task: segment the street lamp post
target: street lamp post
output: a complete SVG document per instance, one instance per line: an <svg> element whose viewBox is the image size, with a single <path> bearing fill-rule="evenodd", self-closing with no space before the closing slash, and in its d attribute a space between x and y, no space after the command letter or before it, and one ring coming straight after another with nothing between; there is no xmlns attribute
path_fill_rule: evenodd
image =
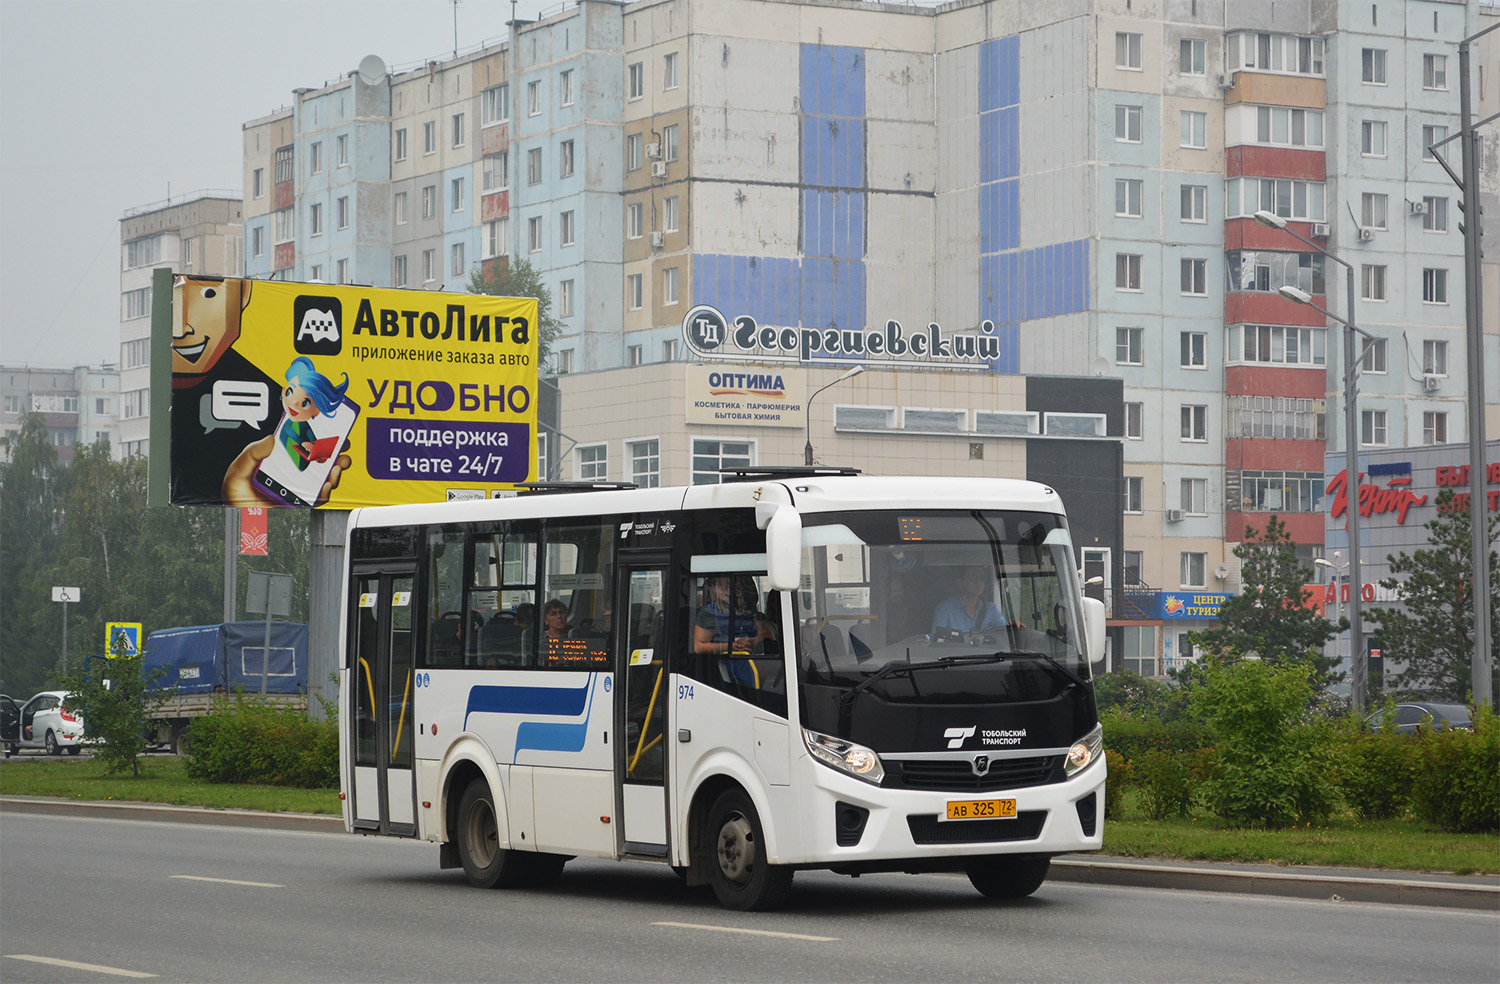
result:
<svg viewBox="0 0 1500 984"><path fill-rule="evenodd" d="M1344 347L1345 436L1346 450L1345 487L1349 543L1351 671L1351 698L1356 710L1364 711L1366 697L1366 662L1364 658L1361 610L1362 582L1360 556L1359 471L1358 467L1359 421L1357 406L1358 365L1362 358L1356 358L1355 333L1361 334L1373 343L1373 336L1354 325L1355 288L1354 267L1290 227L1287 220L1265 209L1255 213L1255 219L1263 225L1282 230L1346 269L1347 318L1339 317L1312 303L1309 293L1294 287L1280 287L1282 296L1307 305L1344 326Z"/></svg>
<svg viewBox="0 0 1500 984"><path fill-rule="evenodd" d="M1343 616L1344 606L1342 595L1338 590L1341 572L1346 585L1348 582L1348 572L1350 565L1346 563L1340 563L1342 556L1339 551L1334 551L1332 561L1324 558L1316 558L1313 563L1315 567L1329 570L1331 583L1335 586L1338 615ZM1337 640L1335 642L1334 658L1339 657ZM1351 650L1351 672L1353 661L1353 654Z"/></svg>
<svg viewBox="0 0 1500 984"><path fill-rule="evenodd" d="M810 430L810 412L813 399L820 393L829 388L864 372L866 367L862 365L856 365L834 380L815 391L807 400L805 426L806 441L804 449L804 465L809 466L814 465L814 455Z"/></svg>

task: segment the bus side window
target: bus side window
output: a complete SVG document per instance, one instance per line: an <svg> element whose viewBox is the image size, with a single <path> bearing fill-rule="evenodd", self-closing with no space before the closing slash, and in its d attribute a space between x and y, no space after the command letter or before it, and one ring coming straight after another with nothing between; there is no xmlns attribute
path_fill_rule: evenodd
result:
<svg viewBox="0 0 1500 984"><path fill-rule="evenodd" d="M764 575L724 574L695 579L692 589L694 615L690 626L690 649L696 656L694 676L707 685L779 715L787 715L784 663L780 636L780 615L766 612L768 597Z"/></svg>
<svg viewBox="0 0 1500 984"><path fill-rule="evenodd" d="M432 668L457 668L464 665L464 639L471 617L466 617L464 607L464 533L461 529L434 527L428 531L429 574L428 579L427 634L423 665Z"/></svg>

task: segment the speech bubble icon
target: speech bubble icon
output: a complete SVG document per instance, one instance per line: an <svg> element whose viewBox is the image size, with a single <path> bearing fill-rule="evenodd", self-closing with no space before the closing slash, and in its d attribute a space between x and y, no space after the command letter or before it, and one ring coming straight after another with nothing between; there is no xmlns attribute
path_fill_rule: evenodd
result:
<svg viewBox="0 0 1500 984"><path fill-rule="evenodd" d="M201 397L199 403L199 421L205 435L217 429L234 429L243 425L240 420L222 421L216 418L213 411L213 396L209 393L204 393Z"/></svg>
<svg viewBox="0 0 1500 984"><path fill-rule="evenodd" d="M228 422L226 426L237 426L241 421L258 428L267 418L269 411L269 390L265 382L257 382L230 380L221 380L214 383L212 399L212 416L221 422Z"/></svg>

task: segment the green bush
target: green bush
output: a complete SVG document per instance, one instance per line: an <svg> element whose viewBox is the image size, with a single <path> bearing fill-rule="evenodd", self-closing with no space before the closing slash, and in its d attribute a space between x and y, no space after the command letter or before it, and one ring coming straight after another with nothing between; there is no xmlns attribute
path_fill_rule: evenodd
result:
<svg viewBox="0 0 1500 984"><path fill-rule="evenodd" d="M1137 716L1118 710L1113 710L1101 715L1104 731L1104 743L1106 747L1119 753L1126 761L1133 762L1152 750L1181 756L1190 755L1202 745L1202 730L1195 722L1184 719L1165 722L1158 718Z"/></svg>
<svg viewBox="0 0 1500 984"><path fill-rule="evenodd" d="M188 732L190 752L186 770L190 776L217 783L259 783L306 788L331 788L339 784L337 723L332 720L313 721L297 708L271 706L244 695L218 702L210 715L192 720Z"/></svg>
<svg viewBox="0 0 1500 984"><path fill-rule="evenodd" d="M1094 681L1096 704L1100 714L1117 710L1136 717L1173 721L1183 717L1186 705L1184 689L1172 682L1144 677L1130 670L1123 669L1113 672L1095 674Z"/></svg>
<svg viewBox="0 0 1500 984"><path fill-rule="evenodd" d="M1357 722L1343 736L1338 761L1339 777L1347 806L1362 818L1374 820L1395 818L1406 812L1421 766L1420 757L1421 743L1394 731L1367 732L1359 730Z"/></svg>
<svg viewBox="0 0 1500 984"><path fill-rule="evenodd" d="M1115 751L1106 749L1107 777L1105 788L1104 813L1105 819L1119 819L1123 814L1123 793L1129 783L1131 767L1121 754Z"/></svg>
<svg viewBox="0 0 1500 984"><path fill-rule="evenodd" d="M1418 747L1420 764L1412 791L1413 806L1420 819L1446 830L1459 833L1500 830L1500 726L1493 711L1484 710L1474 715L1474 730L1431 732L1424 730L1415 736L1403 736Z"/></svg>
<svg viewBox="0 0 1500 984"><path fill-rule="evenodd" d="M1191 804L1193 788L1189 760L1181 755L1157 750L1149 750L1133 763L1135 785L1141 790L1141 806L1150 820L1157 820L1188 815Z"/></svg>
<svg viewBox="0 0 1500 984"><path fill-rule="evenodd" d="M1223 662L1209 660L1202 665L1202 681L1190 695L1190 710L1212 730L1216 763L1204 790L1210 807L1222 818L1234 824L1275 828L1327 818L1332 809L1332 784L1328 782L1328 761L1332 724L1311 719L1308 711L1312 689L1305 667L1295 664L1277 668L1258 660Z"/></svg>

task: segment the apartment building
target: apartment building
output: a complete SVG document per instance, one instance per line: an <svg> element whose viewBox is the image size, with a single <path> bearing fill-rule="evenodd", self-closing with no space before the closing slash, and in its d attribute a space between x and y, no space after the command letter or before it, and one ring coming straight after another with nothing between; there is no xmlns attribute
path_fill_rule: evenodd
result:
<svg viewBox="0 0 1500 984"><path fill-rule="evenodd" d="M111 366L92 367L50 368L17 365L0 367L0 433L7 441L0 449L1 460L10 460L10 444L20 432L20 418L27 413L40 413L61 465L73 461L77 445L103 441L113 446L119 444L116 417L120 396L120 372Z"/></svg>

